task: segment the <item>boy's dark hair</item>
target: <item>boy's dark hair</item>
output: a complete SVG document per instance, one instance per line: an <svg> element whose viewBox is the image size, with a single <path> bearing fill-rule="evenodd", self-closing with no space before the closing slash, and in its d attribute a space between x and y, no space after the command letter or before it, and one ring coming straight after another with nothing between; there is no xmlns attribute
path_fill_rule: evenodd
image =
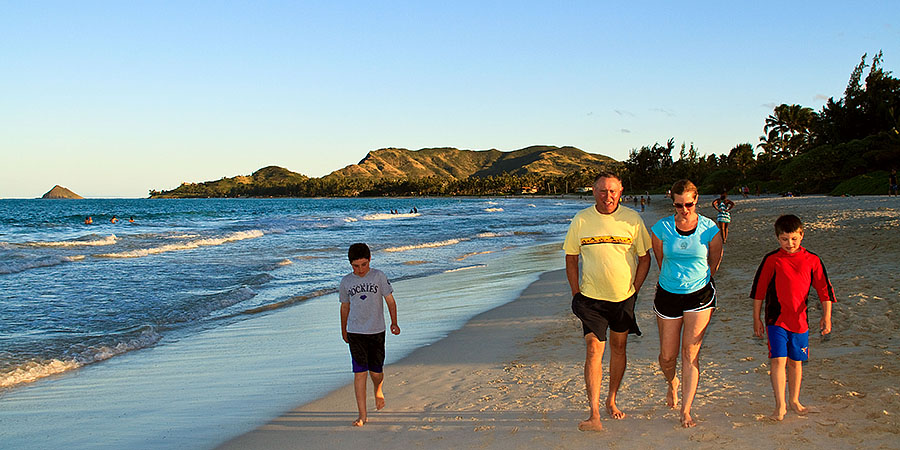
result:
<svg viewBox="0 0 900 450"><path fill-rule="evenodd" d="M359 259L364 259L371 260L371 253L369 247L364 243L354 243L349 247L348 254L349 261L352 262Z"/></svg>
<svg viewBox="0 0 900 450"><path fill-rule="evenodd" d="M775 222L774 224L776 235L780 235L784 233L791 233L799 231L803 232L803 224L800 218L795 215L790 214L780 216Z"/></svg>

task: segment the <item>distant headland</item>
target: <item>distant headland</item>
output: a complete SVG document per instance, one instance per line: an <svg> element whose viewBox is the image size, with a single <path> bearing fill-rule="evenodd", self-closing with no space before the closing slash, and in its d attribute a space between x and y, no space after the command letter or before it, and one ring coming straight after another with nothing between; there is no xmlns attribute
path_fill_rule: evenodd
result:
<svg viewBox="0 0 900 450"><path fill-rule="evenodd" d="M44 194L41 198L44 199L82 199L85 198L60 185L55 185L51 190Z"/></svg>

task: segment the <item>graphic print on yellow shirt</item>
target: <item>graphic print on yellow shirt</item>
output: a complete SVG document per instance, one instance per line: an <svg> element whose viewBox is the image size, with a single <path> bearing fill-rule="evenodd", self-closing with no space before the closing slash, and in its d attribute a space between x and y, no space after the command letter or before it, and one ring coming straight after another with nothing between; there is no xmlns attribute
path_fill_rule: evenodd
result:
<svg viewBox="0 0 900 450"><path fill-rule="evenodd" d="M579 286L583 295L595 299L615 302L624 301L634 293L633 283L637 267L637 257L646 255L650 248L650 236L640 216L636 211L621 206L612 214L602 214L593 205L577 213L572 220L563 247L567 255L581 255L582 268Z"/></svg>

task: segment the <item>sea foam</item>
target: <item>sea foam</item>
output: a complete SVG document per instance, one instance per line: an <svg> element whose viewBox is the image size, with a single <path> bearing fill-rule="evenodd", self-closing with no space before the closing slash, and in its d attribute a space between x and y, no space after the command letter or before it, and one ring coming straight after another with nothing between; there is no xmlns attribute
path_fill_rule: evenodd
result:
<svg viewBox="0 0 900 450"><path fill-rule="evenodd" d="M394 247L384 249L384 251L389 252L399 252L427 248L433 248L445 246L453 245L457 244L466 239L452 239L441 241L418 244Z"/></svg>
<svg viewBox="0 0 900 450"><path fill-rule="evenodd" d="M132 250L114 253L101 254L95 255L99 257L120 258L133 258L174 251L187 250L194 249L205 246L216 246L231 242L262 237L265 234L259 230L251 230L232 233L221 237L202 239L173 244L169 244L156 247Z"/></svg>
<svg viewBox="0 0 900 450"><path fill-rule="evenodd" d="M0 372L0 389L6 389L22 384L34 382L39 379L73 370L123 354L130 351L148 347L157 343L161 337L152 327L146 327L137 337L114 344L88 347L70 359L52 359L44 361L29 361L4 372Z"/></svg>
<svg viewBox="0 0 900 450"><path fill-rule="evenodd" d="M376 213L363 216L363 220L383 220L401 218L408 218L417 217L421 215L421 213L403 213L399 214L381 213Z"/></svg>
<svg viewBox="0 0 900 450"><path fill-rule="evenodd" d="M65 247L88 246L102 246L113 245L118 242L118 238L114 234L100 239L92 240L74 240L62 241L36 242L28 243L27 245L43 247Z"/></svg>

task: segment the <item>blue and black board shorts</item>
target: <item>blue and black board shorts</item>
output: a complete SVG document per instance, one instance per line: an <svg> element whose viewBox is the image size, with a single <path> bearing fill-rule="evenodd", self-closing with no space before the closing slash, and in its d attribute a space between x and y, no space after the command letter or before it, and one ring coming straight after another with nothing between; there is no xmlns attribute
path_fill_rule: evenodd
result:
<svg viewBox="0 0 900 450"><path fill-rule="evenodd" d="M382 373L385 356L385 332L370 334L348 333L348 341L352 362L352 369L354 373L367 372Z"/></svg>

